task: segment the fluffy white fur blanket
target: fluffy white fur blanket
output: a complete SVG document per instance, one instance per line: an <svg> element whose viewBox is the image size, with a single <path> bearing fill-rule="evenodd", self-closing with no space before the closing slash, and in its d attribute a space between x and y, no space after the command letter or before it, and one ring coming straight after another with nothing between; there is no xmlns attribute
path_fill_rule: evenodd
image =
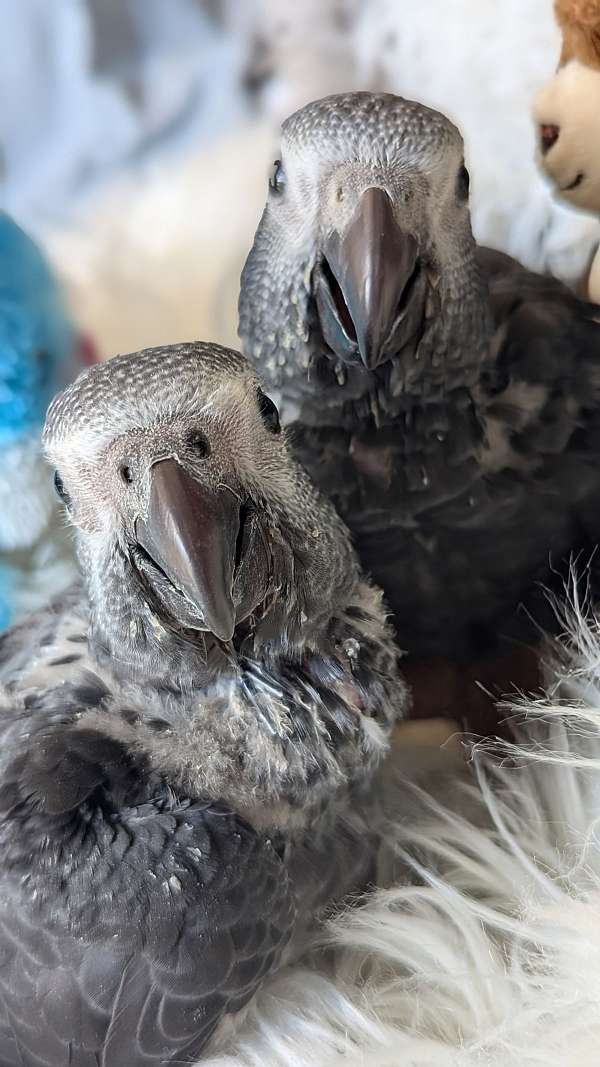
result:
<svg viewBox="0 0 600 1067"><path fill-rule="evenodd" d="M233 1048L210 1060L211 1067L537 1067L591 1067L600 1063L600 696L600 627L577 617L572 637L554 650L546 697L538 702L522 701L517 745L505 756L489 745L475 745L463 759L452 745L437 754L424 748L416 762L414 743L404 747L400 733L394 813L389 834L400 867L394 883L331 923L324 936L330 952L279 976L264 990Z"/></svg>

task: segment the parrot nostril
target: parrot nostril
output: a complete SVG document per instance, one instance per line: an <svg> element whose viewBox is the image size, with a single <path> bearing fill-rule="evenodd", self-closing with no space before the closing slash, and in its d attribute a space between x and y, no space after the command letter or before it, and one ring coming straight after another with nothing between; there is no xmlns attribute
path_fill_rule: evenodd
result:
<svg viewBox="0 0 600 1067"><path fill-rule="evenodd" d="M549 151L558 139L560 132L559 126L552 124L542 124L540 127L540 144L542 153L545 154Z"/></svg>

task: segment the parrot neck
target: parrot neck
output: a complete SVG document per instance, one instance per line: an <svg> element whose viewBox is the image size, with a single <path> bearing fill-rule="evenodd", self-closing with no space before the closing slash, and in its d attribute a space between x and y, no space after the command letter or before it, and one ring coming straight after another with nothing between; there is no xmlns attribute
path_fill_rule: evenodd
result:
<svg viewBox="0 0 600 1067"><path fill-rule="evenodd" d="M238 625L231 642L222 642L209 633L180 626L177 622L158 615L145 598L143 589L133 578L131 564L125 551L119 549L101 555L80 544L79 551L81 568L86 578L90 615L89 648L99 665L120 680L130 680L139 685L177 692L202 689L219 678L239 671L240 661L246 660L269 665L270 670L283 658L302 661L310 648L326 641L326 634L338 604L340 611L348 603L357 585L357 563L347 540L345 554L334 541L339 555L326 574L322 557L315 552L312 559L296 556L287 544L278 559L273 588L277 589L253 615ZM322 528L319 549L321 554L327 551L327 532ZM300 557L303 563L302 581L296 576Z"/></svg>
<svg viewBox="0 0 600 1067"><path fill-rule="evenodd" d="M103 716L103 728L130 751L147 752L153 772L194 797L216 796L236 810L258 830L302 832L350 789L363 787L387 752L392 724L405 713L409 698L398 672L398 655L384 612L380 593L366 582L359 582L348 605L334 614L320 640L305 644L301 658L279 650L279 655L239 654L212 674L177 690L166 679L151 686L128 680L126 702L133 715ZM164 734L156 734L156 720L162 721Z"/></svg>
<svg viewBox="0 0 600 1067"><path fill-rule="evenodd" d="M299 367L297 373L278 383L283 395L285 419L316 426L328 425L363 432L392 424L412 411L434 404L438 407L453 403L453 396L457 390L469 392L476 404L482 375L491 357L493 324L487 284L474 257L469 268L449 273L429 295L423 335L417 347L409 346L374 369L368 370L361 365L337 363L329 349L319 349L311 353L308 373Z"/></svg>

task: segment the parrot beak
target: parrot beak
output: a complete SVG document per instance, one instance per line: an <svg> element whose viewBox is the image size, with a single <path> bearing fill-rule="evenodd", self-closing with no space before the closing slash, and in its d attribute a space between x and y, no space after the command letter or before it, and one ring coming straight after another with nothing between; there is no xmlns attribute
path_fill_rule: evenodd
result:
<svg viewBox="0 0 600 1067"><path fill-rule="evenodd" d="M343 238L335 231L328 237L323 251L326 262L327 284L319 283L316 294L317 304L326 342L341 358L350 341L357 348L364 367L373 370L386 358L386 344L402 311L403 297L408 295L407 286L416 273L418 245L415 237L401 230L395 219L392 202L384 189L373 187L363 192ZM340 328L345 336L340 344Z"/></svg>
<svg viewBox="0 0 600 1067"><path fill-rule="evenodd" d="M232 591L236 561L236 548L240 524L240 509L238 500L227 490L212 490L205 488L189 475L177 461L171 459L159 461L153 468L150 500L147 518L136 522L136 538L139 544L172 585L195 606L203 621L205 629L224 642L230 641L235 629L236 615Z"/></svg>

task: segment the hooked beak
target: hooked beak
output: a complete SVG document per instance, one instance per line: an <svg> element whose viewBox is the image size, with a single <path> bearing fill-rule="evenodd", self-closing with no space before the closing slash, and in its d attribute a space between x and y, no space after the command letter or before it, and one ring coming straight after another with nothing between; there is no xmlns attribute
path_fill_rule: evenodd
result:
<svg viewBox="0 0 600 1067"><path fill-rule="evenodd" d="M209 631L222 641L230 641L235 630L236 614L232 591L236 561L236 547L240 523L240 504L229 490L209 490L198 483L173 459L159 461L152 470L152 484L148 514L145 520L137 519L136 538L140 546L162 571L171 584L193 604L203 622L202 629Z"/></svg>
<svg viewBox="0 0 600 1067"><path fill-rule="evenodd" d="M330 274L326 284L322 278L317 287L316 298L325 340L334 351L343 358L343 348L353 344L357 346L361 361L367 369L375 369L386 357L386 344L402 311L403 296L407 296L407 285L416 274L418 245L414 236L401 230L395 219L392 202L383 188L371 187L363 193L343 238L335 230L327 239L323 252ZM340 333L345 335L340 344Z"/></svg>

